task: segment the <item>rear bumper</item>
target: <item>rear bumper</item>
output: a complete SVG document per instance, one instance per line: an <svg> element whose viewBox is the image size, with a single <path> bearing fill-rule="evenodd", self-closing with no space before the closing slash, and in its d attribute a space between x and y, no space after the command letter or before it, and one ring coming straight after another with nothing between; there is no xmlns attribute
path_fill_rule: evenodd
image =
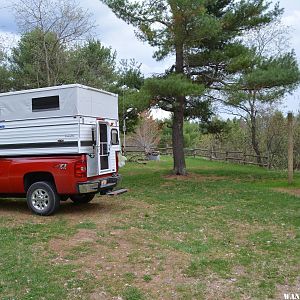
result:
<svg viewBox="0 0 300 300"><path fill-rule="evenodd" d="M120 174L116 176L112 176L106 177L91 181L78 183L77 185L77 189L79 194L93 193L97 193L103 191L112 190L118 183L121 179L121 178Z"/></svg>

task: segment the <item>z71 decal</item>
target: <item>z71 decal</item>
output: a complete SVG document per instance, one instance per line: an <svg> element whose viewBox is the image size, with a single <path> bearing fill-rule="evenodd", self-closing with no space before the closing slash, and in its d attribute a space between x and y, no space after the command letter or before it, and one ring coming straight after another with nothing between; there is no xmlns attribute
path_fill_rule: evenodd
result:
<svg viewBox="0 0 300 300"><path fill-rule="evenodd" d="M55 169L56 168L60 170L66 170L67 169L67 165L69 164L63 163L61 164L55 165Z"/></svg>

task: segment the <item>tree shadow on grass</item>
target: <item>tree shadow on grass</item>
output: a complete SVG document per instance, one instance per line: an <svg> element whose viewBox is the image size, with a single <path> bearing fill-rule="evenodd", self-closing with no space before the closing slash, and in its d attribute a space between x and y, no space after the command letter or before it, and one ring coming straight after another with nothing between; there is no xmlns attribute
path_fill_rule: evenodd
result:
<svg viewBox="0 0 300 300"><path fill-rule="evenodd" d="M91 216L99 214L100 215L114 213L121 212L125 209L124 205L120 205L119 203L112 201L111 202L105 201L97 201L89 203L83 204L75 204L71 201L69 200L65 202L61 202L61 203L60 207L56 214L63 215L68 215Z"/></svg>
<svg viewBox="0 0 300 300"><path fill-rule="evenodd" d="M113 214L121 212L125 210L125 206L118 201L106 201L95 199L95 202L84 204L75 204L70 200L60 203L60 206L58 210L54 215L62 216L66 215L67 216L73 215L74 216L79 216L85 217L89 216L102 215L113 213ZM14 217L17 215L25 215L29 216L34 214L29 210L25 198L16 198L12 199L6 198L0 198L0 216L10 216Z"/></svg>
<svg viewBox="0 0 300 300"><path fill-rule="evenodd" d="M0 198L0 215L3 215L4 212L6 215L10 215L11 214L12 216L16 214L23 214L30 215L31 213L27 206L26 199L22 198L14 199L4 198Z"/></svg>

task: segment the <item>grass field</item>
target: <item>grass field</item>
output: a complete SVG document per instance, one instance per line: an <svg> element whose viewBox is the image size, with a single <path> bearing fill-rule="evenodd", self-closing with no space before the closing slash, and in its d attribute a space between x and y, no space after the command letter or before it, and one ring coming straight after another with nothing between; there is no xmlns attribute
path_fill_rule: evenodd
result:
<svg viewBox="0 0 300 300"><path fill-rule="evenodd" d="M300 188L300 175L296 175L294 187L287 187L286 174L254 167L233 165L191 158L187 159L189 176L181 179L169 174L173 164L169 157L160 162L153 162L146 165L128 164L122 171L124 179L121 185L130 189L129 193L114 198L100 197L90 204L78 206L68 202L62 203L60 210L55 216L45 218L31 215L24 200L0 200L0 299L122 299L126 300L161 299L284 299L284 293L300 293L300 199L298 195Z"/></svg>

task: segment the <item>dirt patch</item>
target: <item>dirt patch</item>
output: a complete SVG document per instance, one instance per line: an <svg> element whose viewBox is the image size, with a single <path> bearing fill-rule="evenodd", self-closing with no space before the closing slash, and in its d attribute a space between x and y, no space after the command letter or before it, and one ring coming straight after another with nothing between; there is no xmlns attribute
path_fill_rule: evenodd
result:
<svg viewBox="0 0 300 300"><path fill-rule="evenodd" d="M234 288L233 283L237 280L234 278L222 279L218 278L210 277L212 278L208 278L207 283L205 295L205 299L209 300L216 299L216 295L218 295L218 299L230 299L232 298L228 295L235 290L232 288Z"/></svg>
<svg viewBox="0 0 300 300"><path fill-rule="evenodd" d="M50 241L49 246L50 250L52 250L57 256L56 260L57 258L62 259L64 258L68 251L69 250L80 244L87 243L94 243L97 238L97 236L96 232L90 230L84 229L79 229L77 233L75 235L68 239L55 239Z"/></svg>
<svg viewBox="0 0 300 300"><path fill-rule="evenodd" d="M248 240L250 235L258 233L262 231L267 231L271 232L274 237L287 234L286 229L284 229L279 226L273 224L269 225L265 225L263 226L260 224L256 222L251 223L245 222L231 221L227 223L230 230L234 235L236 241L240 241L240 245L245 245L250 241Z"/></svg>
<svg viewBox="0 0 300 300"><path fill-rule="evenodd" d="M195 280L184 275L184 271L190 262L190 255L171 249L163 249L153 235L144 230L134 227L122 229L116 227L126 225L126 218L135 214L137 218L144 217L142 211L150 212L153 208L150 204L129 199L123 203L119 200L111 202L111 198L100 197L85 208L73 206L69 203L62 204L62 210L69 223L78 223L78 216L81 215L80 220L86 220L96 224L96 229L79 229L75 235L67 239L55 239L49 242L50 251L55 253L54 264L79 264L82 274L88 273L93 275L97 284L95 289L90 296L91 299L117 299L125 289L132 286L138 288L152 299L180 299L177 289L177 285L192 285ZM68 260L71 250L87 244L92 251Z"/></svg>
<svg viewBox="0 0 300 300"><path fill-rule="evenodd" d="M295 294L300 295L300 277L297 277L294 284L292 285L286 284L288 283L281 285L277 285L277 293L275 299L285 299L284 294L289 294L290 299L298 299ZM293 295L295 296L292 296Z"/></svg>
<svg viewBox="0 0 300 300"><path fill-rule="evenodd" d="M79 229L74 236L67 238L57 238L49 242L49 248L54 255L52 262L56 264L74 264L80 266L81 274L90 273L95 279L96 287L90 296L91 299L117 299L122 296L122 292L128 288L133 287L137 288L152 299L181 299L176 286L194 284L195 278L186 278L184 271L189 264L191 259L190 255L176 250L161 247L159 240L152 233L145 230L127 225L129 218L144 218L145 212L150 213L154 208L147 203L128 198L124 201L100 196L87 206L76 206L69 202L63 203L60 212L69 223L78 226L78 219L89 224L95 224L95 228ZM83 248L83 255L79 254Z"/></svg>
<svg viewBox="0 0 300 300"><path fill-rule="evenodd" d="M98 236L96 231L92 230L80 229L74 236L69 239L56 239L51 241L49 246L51 250L56 253L56 257L52 263L69 263L69 260L65 259L66 255L75 247L88 243L93 251L70 261L81 266L81 273L87 273L92 274L97 283L96 288L90 296L91 299L116 299L126 287L135 286L153 299L180 299L176 292L176 286L186 284L192 284L194 280L185 276L183 271L189 263L190 259L190 255L178 251L167 249L162 249L158 243L152 239L154 238L143 230L135 228L130 228L125 230L118 229L112 230L105 236ZM103 290L103 286L109 287L109 292Z"/></svg>
<svg viewBox="0 0 300 300"><path fill-rule="evenodd" d="M166 247L161 246L161 239L185 240L185 233L175 235L163 231L156 234L134 227L129 227L126 218L135 214L137 218L141 217L141 210L151 212L153 208L148 204L134 200L127 200L123 203L119 200L111 204L111 198L107 199L103 198L97 199L92 209L83 210L83 216L81 220L85 219L97 225L95 229L80 229L74 236L67 239L55 239L50 242L50 249L57 254L53 263L68 263L80 265L81 274L91 274L95 279L96 285L91 295L89 295L90 299L121 299L123 291L131 287L137 288L147 295L149 299L182 299L183 294L179 287L184 287L186 293L192 292L199 283L199 279L185 276L185 271L192 258L190 254ZM224 296L223 300L234 289L235 279L244 270L237 270L237 275L233 274L233 278L225 280L218 278L207 278L205 290L210 292L206 295L206 299L214 299L215 295ZM86 244L93 250L70 260L66 259L71 250ZM68 215L69 223L78 222L78 216ZM118 227L115 225L123 225Z"/></svg>
<svg viewBox="0 0 300 300"><path fill-rule="evenodd" d="M214 181L227 179L227 177L223 176L206 176L194 173L190 173L184 176L171 174L163 176L163 178L169 180L188 181L192 180L197 181Z"/></svg>
<svg viewBox="0 0 300 300"><path fill-rule="evenodd" d="M291 195L300 197L300 189L296 189L280 188L274 188L273 190L277 192L286 193Z"/></svg>
<svg viewBox="0 0 300 300"><path fill-rule="evenodd" d="M129 286L135 286L141 290L153 299L177 299L176 291L176 287L181 284L185 284L192 280L185 277L183 271L186 267L189 261L189 256L179 252L166 249L162 249L150 239L146 237L144 233L131 230L131 233L126 230L126 238L123 232L119 235L114 234L115 247L110 247L106 245L113 245L113 239L106 240L105 244L99 246L97 252L102 254L98 258L99 264L98 269L94 274L100 282L108 278L112 286L117 287L120 291ZM89 261L92 263L98 257L94 257ZM134 278L131 280L126 279L129 275ZM92 268L88 261L85 265ZM150 278L147 282L145 278Z"/></svg>

